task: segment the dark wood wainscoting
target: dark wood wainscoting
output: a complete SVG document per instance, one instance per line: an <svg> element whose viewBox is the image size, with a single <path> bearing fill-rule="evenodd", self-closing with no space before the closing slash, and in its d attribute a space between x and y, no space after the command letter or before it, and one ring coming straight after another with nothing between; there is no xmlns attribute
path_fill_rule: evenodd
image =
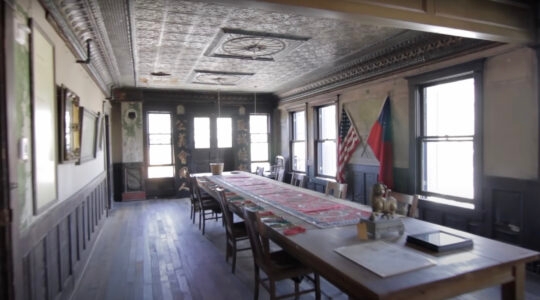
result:
<svg viewBox="0 0 540 300"><path fill-rule="evenodd" d="M377 177L379 170L379 166L352 164L348 166L347 184L348 182L348 193L352 193L352 200L363 204L370 205L371 190L374 184L377 183Z"/></svg>
<svg viewBox="0 0 540 300"><path fill-rule="evenodd" d="M107 215L107 179L105 171L82 189L47 212L34 223L29 230L21 234L20 249L23 259L22 263L24 286L22 299L69 299L73 291L76 282L80 279L86 263L101 226Z"/></svg>
<svg viewBox="0 0 540 300"><path fill-rule="evenodd" d="M459 229L535 250L540 250L540 241L538 237L540 230L540 219L538 215L540 211L540 183L535 181L496 177L485 177L483 183L483 197L481 207L474 210L463 209L424 201L419 202L420 219Z"/></svg>

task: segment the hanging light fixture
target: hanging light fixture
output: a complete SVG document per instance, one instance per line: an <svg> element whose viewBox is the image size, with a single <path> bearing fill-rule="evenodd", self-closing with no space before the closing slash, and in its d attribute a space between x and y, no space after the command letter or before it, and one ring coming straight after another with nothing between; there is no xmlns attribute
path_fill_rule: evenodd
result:
<svg viewBox="0 0 540 300"><path fill-rule="evenodd" d="M255 89L254 94L254 112L252 113L256 114L257 107L257 103L256 90L257 86L254 86Z"/></svg>

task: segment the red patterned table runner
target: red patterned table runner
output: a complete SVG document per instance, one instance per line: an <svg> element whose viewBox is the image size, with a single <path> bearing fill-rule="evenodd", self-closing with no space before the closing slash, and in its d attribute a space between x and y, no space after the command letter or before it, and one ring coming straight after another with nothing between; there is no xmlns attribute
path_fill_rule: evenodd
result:
<svg viewBox="0 0 540 300"><path fill-rule="evenodd" d="M307 190L303 191L295 187L269 181L267 179L256 176L251 176L244 174L229 174L231 175L212 176L212 181L217 181L226 187L235 189L255 199L273 206L295 216L320 228L348 225L358 223L361 217L365 218L369 216L370 211L356 208L330 200L323 194L317 196L314 192Z"/></svg>

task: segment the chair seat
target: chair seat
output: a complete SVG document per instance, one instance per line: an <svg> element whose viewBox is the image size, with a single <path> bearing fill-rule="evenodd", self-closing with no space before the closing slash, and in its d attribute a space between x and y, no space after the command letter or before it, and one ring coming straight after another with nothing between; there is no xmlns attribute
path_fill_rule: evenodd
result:
<svg viewBox="0 0 540 300"><path fill-rule="evenodd" d="M221 209L219 204L214 198L210 198L208 199L202 199L201 202L203 208L207 210L221 211Z"/></svg>
<svg viewBox="0 0 540 300"><path fill-rule="evenodd" d="M269 257L272 264L271 270L278 272L282 274L287 271L289 272L303 274L311 272L311 270L303 265L303 264L289 254L283 250L273 252L269 253ZM292 275L288 274L283 277L288 279Z"/></svg>
<svg viewBox="0 0 540 300"><path fill-rule="evenodd" d="M235 238L244 237L248 238L247 237L247 233L245 225L245 222L241 221L242 222L232 223L232 233Z"/></svg>

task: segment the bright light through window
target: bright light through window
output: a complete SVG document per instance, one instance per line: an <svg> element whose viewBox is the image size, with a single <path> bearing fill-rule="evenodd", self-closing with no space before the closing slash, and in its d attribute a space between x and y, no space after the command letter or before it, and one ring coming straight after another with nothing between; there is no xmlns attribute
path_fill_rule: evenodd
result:
<svg viewBox="0 0 540 300"><path fill-rule="evenodd" d="M306 126L305 119L305 111L292 112L292 120L293 128L291 144L292 162L292 169L295 171L306 172L306 150L305 143L306 135L305 130Z"/></svg>
<svg viewBox="0 0 540 300"><path fill-rule="evenodd" d="M210 119L207 117L194 117L194 145L195 149L206 149L210 148Z"/></svg>
<svg viewBox="0 0 540 300"><path fill-rule="evenodd" d="M322 107L317 110L318 114L318 129L317 152L317 167L318 175L333 177L336 175L337 165L337 152L336 136L337 132L336 128L337 124L336 115L336 105L331 105Z"/></svg>
<svg viewBox="0 0 540 300"><path fill-rule="evenodd" d="M167 113L148 113L147 118L148 131L147 133L148 155L148 178L153 178L174 177L174 172L172 150L171 119L171 115Z"/></svg>
<svg viewBox="0 0 540 300"><path fill-rule="evenodd" d="M231 148L232 146L232 122L231 118L218 118L217 121L217 136L218 148Z"/></svg>
<svg viewBox="0 0 540 300"><path fill-rule="evenodd" d="M474 134L475 114L474 105L475 101L474 94L474 78L462 80L431 86L424 88L424 136L421 137L423 146L423 170L422 175L423 191L469 199L474 199Z"/></svg>
<svg viewBox="0 0 540 300"><path fill-rule="evenodd" d="M270 170L269 155L269 138L268 115L264 114L250 114L249 124L250 138L251 171L254 173L257 167L264 167L266 171Z"/></svg>

